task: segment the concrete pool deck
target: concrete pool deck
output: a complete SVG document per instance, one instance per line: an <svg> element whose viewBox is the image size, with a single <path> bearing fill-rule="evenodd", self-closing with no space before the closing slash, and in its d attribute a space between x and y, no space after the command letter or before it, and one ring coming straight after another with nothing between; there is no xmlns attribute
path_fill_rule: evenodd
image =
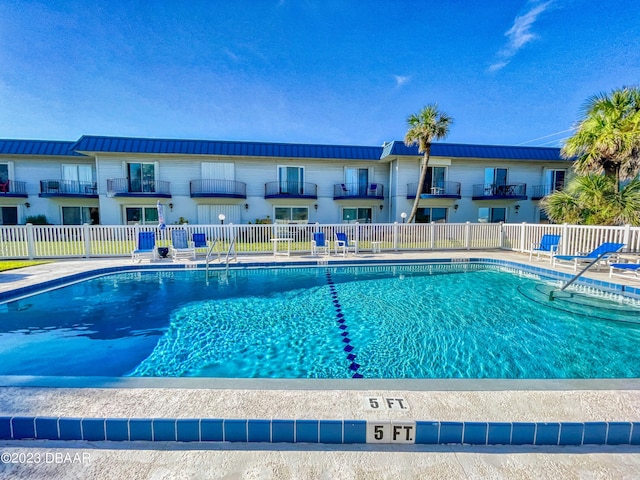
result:
<svg viewBox="0 0 640 480"><path fill-rule="evenodd" d="M78 379L57 380L22 377L0 377L0 416L195 418L281 419L422 420L481 422L640 422L640 380L555 381L447 380L384 381L376 380L290 380L142 379L97 379L80 388ZM20 454L38 453L50 463L0 462L0 471L22 478L34 476L53 478L176 478L488 478L640 478L640 446L585 446L577 447L434 445L391 445L263 444L259 443L93 442L22 440L0 442L0 450L20 460ZM131 265L130 259L67 260L0 273L0 293L88 270ZM502 251L428 252L359 255L358 260L403 260L437 258L492 258L528 264L528 255ZM319 258L307 255L276 257L270 256L238 256L238 264L315 261ZM403 398L409 410L373 410L365 408L368 397ZM589 277L609 282L605 271L589 273ZM88 455L89 462L72 462L75 454ZM551 269L548 261L531 264Z"/></svg>

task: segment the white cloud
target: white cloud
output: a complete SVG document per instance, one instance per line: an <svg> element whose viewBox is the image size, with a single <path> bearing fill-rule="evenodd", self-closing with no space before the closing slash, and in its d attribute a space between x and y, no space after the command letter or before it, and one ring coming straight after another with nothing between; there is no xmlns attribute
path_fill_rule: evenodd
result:
<svg viewBox="0 0 640 480"><path fill-rule="evenodd" d="M506 66L517 52L528 43L538 37L531 31L531 27L540 15L548 9L554 0L550 0L543 3L537 3L526 13L515 18L513 26L504 34L508 39L507 45L497 55L501 58L489 67L489 71L496 71Z"/></svg>
<svg viewBox="0 0 640 480"><path fill-rule="evenodd" d="M403 86L411 80L411 78L410 76L406 76L394 75L394 78L396 82L396 86L399 87Z"/></svg>

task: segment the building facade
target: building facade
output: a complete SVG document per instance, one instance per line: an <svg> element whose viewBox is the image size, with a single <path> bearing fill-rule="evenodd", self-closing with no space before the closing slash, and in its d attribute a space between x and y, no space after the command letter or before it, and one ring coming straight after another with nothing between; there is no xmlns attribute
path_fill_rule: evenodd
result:
<svg viewBox="0 0 640 480"><path fill-rule="evenodd" d="M226 223L280 222L284 223L403 222L402 213L409 213L416 195L420 196L417 222L535 222L546 221L538 203L546 194L563 188L572 162L561 158L558 148L492 146L433 143L424 189L417 193L421 156L415 147L408 147L396 140L380 147L185 140L83 136L76 142L19 140L0 140L0 225L12 225L46 219L50 224L154 224L158 222L157 203L165 204L165 223L219 224L222 214Z"/></svg>

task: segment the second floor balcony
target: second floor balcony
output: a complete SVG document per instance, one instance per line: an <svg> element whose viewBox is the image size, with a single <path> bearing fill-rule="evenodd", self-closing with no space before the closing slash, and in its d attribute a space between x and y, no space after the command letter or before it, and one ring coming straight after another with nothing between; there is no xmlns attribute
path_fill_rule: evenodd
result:
<svg viewBox="0 0 640 480"><path fill-rule="evenodd" d="M384 199L383 189L383 185L378 183L362 184L346 184L334 184L334 192L333 196L334 200L343 199Z"/></svg>
<svg viewBox="0 0 640 480"><path fill-rule="evenodd" d="M116 197L146 197L171 198L170 187L170 182L157 180L131 180L127 178L107 179L107 194Z"/></svg>
<svg viewBox="0 0 640 480"><path fill-rule="evenodd" d="M18 181L8 179L6 180L0 180L0 197L20 197L27 198L28 196L26 189L26 182Z"/></svg>
<svg viewBox="0 0 640 480"><path fill-rule="evenodd" d="M461 186L460 182L453 182L445 181L443 182L434 182L430 184L425 184L422 192L420 195L421 198L429 199L438 198L445 198L460 199L461 197L460 190L461 192ZM418 182L407 184L407 199L415 199L418 187Z"/></svg>
<svg viewBox="0 0 640 480"><path fill-rule="evenodd" d="M265 199L274 198L300 198L317 199L317 185L312 183L285 181L278 181L274 182L269 182L265 184Z"/></svg>
<svg viewBox="0 0 640 480"><path fill-rule="evenodd" d="M246 183L229 180L207 179L200 179L190 181L190 196L193 198L237 198L246 199Z"/></svg>
<svg viewBox="0 0 640 480"><path fill-rule="evenodd" d="M507 184L479 184L473 185L473 200L526 200L526 184L522 183L509 183Z"/></svg>
<svg viewBox="0 0 640 480"><path fill-rule="evenodd" d="M539 200L557 191L563 190L562 185L556 185L555 188L550 185L537 185L532 187L532 200Z"/></svg>
<svg viewBox="0 0 640 480"><path fill-rule="evenodd" d="M90 182L70 180L57 180L40 180L40 197L72 197L97 198L97 182Z"/></svg>

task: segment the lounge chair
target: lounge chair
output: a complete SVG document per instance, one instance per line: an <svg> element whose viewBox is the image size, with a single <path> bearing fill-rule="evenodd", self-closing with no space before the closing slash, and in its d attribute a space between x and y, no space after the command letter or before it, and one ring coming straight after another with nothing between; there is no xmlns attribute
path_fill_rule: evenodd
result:
<svg viewBox="0 0 640 480"><path fill-rule="evenodd" d="M320 252L324 252L324 254L329 255L329 245L325 238L325 234L322 232L317 232L313 234L312 247L312 255L318 255Z"/></svg>
<svg viewBox="0 0 640 480"><path fill-rule="evenodd" d="M536 255L536 259L539 260L541 255L548 255L550 263L552 262L553 256L557 253L560 241L561 235L544 234L541 239L540 243L531 243L530 257L529 259L530 263L535 252Z"/></svg>
<svg viewBox="0 0 640 480"><path fill-rule="evenodd" d="M183 229L171 230L172 245L170 247L170 255L173 261L176 261L180 257L184 257L196 259L196 251L193 245L189 245L187 238L187 232Z"/></svg>
<svg viewBox="0 0 640 480"><path fill-rule="evenodd" d="M358 247L356 241L352 241L350 245L346 233L342 232L337 232L335 235L335 243L334 241L335 251L336 255L338 255L340 250L342 251L342 255L346 256L349 250L353 250L354 254L357 255L358 253Z"/></svg>
<svg viewBox="0 0 640 480"><path fill-rule="evenodd" d="M206 238L206 234L202 233L192 233L192 243L197 255L198 254L202 254L206 255L208 253L209 245Z"/></svg>
<svg viewBox="0 0 640 480"><path fill-rule="evenodd" d="M157 252L154 232L139 232L138 237L138 243L136 249L132 251L132 262L139 262L145 257L151 260L157 260Z"/></svg>
<svg viewBox="0 0 640 480"><path fill-rule="evenodd" d="M626 244L618 243L614 243L606 242L587 254L569 255L557 255L553 257L553 266L573 266L575 272L577 270L578 264L590 263L596 260L600 255L604 255L599 260L605 263L609 257L623 248ZM569 262L569 264L563 264L558 262Z"/></svg>
<svg viewBox="0 0 640 480"><path fill-rule="evenodd" d="M640 263L615 263L610 265L610 279L614 276L640 281Z"/></svg>

